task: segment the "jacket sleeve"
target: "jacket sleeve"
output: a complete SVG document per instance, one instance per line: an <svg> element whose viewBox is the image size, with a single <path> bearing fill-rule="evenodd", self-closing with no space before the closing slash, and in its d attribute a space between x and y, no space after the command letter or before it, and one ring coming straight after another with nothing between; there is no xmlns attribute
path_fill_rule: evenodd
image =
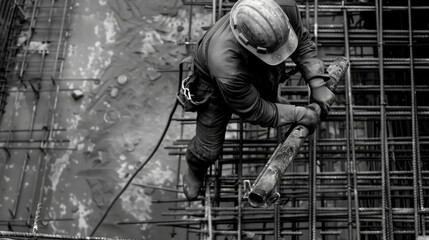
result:
<svg viewBox="0 0 429 240"><path fill-rule="evenodd" d="M207 67L210 73L210 78L219 92L220 96L232 112L238 115L248 122L266 127L271 126L276 126L278 121L278 112L275 104L263 99L258 90L252 82L254 77L248 67L247 60L247 56L243 55L247 53L236 40L231 31L229 21L215 33L205 51L207 52L206 57Z"/></svg>
<svg viewBox="0 0 429 240"><path fill-rule="evenodd" d="M317 57L317 52L315 43L311 39L308 30L304 28L299 12L298 7L294 1L288 1L289 3L281 6L288 16L291 24L297 36L298 40L298 45L296 50L291 56L291 58L295 63L306 81L310 80L311 78L318 77L326 78L330 79L328 75L324 73L324 62Z"/></svg>
<svg viewBox="0 0 429 240"><path fill-rule="evenodd" d="M264 127L272 127L277 125L278 117L277 109L275 104L261 98L256 88L250 83L236 78L232 79L222 78L216 78L216 82L222 95L224 100L226 103L234 113L240 116L245 120L253 124L257 124Z"/></svg>

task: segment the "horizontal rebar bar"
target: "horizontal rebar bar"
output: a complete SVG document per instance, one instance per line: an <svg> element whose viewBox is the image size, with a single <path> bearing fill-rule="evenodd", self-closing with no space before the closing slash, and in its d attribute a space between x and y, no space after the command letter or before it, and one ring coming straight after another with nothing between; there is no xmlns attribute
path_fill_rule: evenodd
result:
<svg viewBox="0 0 429 240"><path fill-rule="evenodd" d="M2 134L12 132L28 132L31 130L27 129L14 129L10 130L0 130L0 134ZM57 132L60 131L67 131L67 129L65 128L56 128L54 129L51 130ZM34 129L31 131L36 132L44 132L47 130L45 129Z"/></svg>
<svg viewBox="0 0 429 240"><path fill-rule="evenodd" d="M337 4L338 5L333 4L327 5L328 4L317 5L318 11L323 12L342 12L344 8L349 12L356 11L361 12L370 11L374 11L376 10L375 6L362 5L354 4L343 4L345 5ZM186 0L182 2L185 5L195 5L206 6L210 10L212 2L210 1L194 1ZM407 10L407 7L405 6L383 5L383 9L388 10ZM230 3L225 3L222 5L225 11L229 11L235 2ZM425 10L429 9L429 6L412 6L412 10ZM306 11L306 5L298 4L298 8L302 11ZM308 10L311 12L315 11L315 5L308 5Z"/></svg>
<svg viewBox="0 0 429 240"><path fill-rule="evenodd" d="M308 94L308 87L306 86L282 86L280 90L282 95L298 94L299 93L304 94ZM355 92L376 92L380 86L378 85L353 85L351 89ZM385 85L386 92L387 91L394 92L398 91L400 92L411 88L411 86L409 85ZM421 92L429 92L429 85L417 85L416 87L416 91ZM342 93L346 90L344 86L340 86L336 88L336 93ZM402 107L400 106L388 106L388 108L391 107L389 108ZM427 106L419 106L420 108L425 107L427 108ZM333 106L333 108L337 107L338 106ZM376 106L370 106L373 107L378 107Z"/></svg>
<svg viewBox="0 0 429 240"><path fill-rule="evenodd" d="M18 238L47 239L60 239L81 240L127 240L129 239L120 238L96 237L76 236L63 235L55 234L47 234L39 233L33 234L35 233L21 232L0 231L0 237Z"/></svg>
<svg viewBox="0 0 429 240"><path fill-rule="evenodd" d="M40 219L41 222L45 222L66 221L72 221L77 220L74 218L43 218L45 219ZM26 219L0 219L0 224L3 223L12 223L10 224L19 223L25 223L29 221Z"/></svg>

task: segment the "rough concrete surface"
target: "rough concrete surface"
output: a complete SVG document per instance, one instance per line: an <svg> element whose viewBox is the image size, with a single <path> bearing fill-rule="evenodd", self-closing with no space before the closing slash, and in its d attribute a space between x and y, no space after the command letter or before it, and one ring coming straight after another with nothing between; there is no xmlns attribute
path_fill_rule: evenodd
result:
<svg viewBox="0 0 429 240"><path fill-rule="evenodd" d="M48 233L76 235L89 235L111 201L137 167L149 156L167 121L167 117L174 103L178 79L178 72L160 72L156 69L178 69L179 61L189 54L185 46L176 43L187 40L188 32L189 7L182 6L180 1L135 0L131 1L119 0L74 0L70 25L72 29L68 42L66 59L61 77L67 79L88 79L83 81L69 81L65 83L71 91L60 96L55 114L55 125L67 130L55 133L55 137L71 140L61 146L77 149L55 152L45 157L49 164L43 199L44 210L42 214L44 218L59 218L70 220L45 222L39 231ZM160 212L165 209L166 205L152 203L153 200L174 199L176 194L145 188L130 186L117 203L97 232L97 236L145 239L163 239L170 238L171 228L164 228L153 225L116 225L122 221L140 221L166 219L161 217ZM133 182L171 188L176 188L177 157L169 155L163 147L178 137L178 126L173 124L158 152ZM194 12L192 39L196 40L202 33L201 27L210 24L211 15L201 9ZM6 162L4 180L8 179L10 164ZM3 194L14 191L3 188ZM9 197L5 195L8 199L3 199L4 205L8 204ZM36 172L35 165L28 172ZM26 186L32 178L26 177ZM100 79L99 83L89 79ZM21 202L29 202L28 198Z"/></svg>

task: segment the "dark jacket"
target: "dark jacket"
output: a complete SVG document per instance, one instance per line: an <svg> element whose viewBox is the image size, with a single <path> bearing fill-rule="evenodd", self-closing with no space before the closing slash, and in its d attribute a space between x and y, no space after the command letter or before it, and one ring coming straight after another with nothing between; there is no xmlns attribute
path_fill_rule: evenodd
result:
<svg viewBox="0 0 429 240"><path fill-rule="evenodd" d="M229 22L229 12L216 22L199 42L193 54L196 69L205 80L210 82L232 111L249 122L263 126L276 126L279 113L276 106L279 83L286 78L285 73L286 67L284 63L274 66L267 65L240 45L233 35ZM287 15L292 26L298 38L298 44L297 48L291 57L306 80L316 76L323 75L323 62L317 59L316 46L303 26L296 3L292 0L278 0L277 2L282 8Z"/></svg>

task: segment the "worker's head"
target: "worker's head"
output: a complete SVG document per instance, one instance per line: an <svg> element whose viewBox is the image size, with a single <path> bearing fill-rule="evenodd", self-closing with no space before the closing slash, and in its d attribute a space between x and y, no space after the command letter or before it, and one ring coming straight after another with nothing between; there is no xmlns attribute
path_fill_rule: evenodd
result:
<svg viewBox="0 0 429 240"><path fill-rule="evenodd" d="M278 4L273 0L240 0L234 4L230 14L230 23L234 36L241 45L260 59L270 65L276 65L286 60L296 49L298 42L297 37L289 22L288 17Z"/></svg>

